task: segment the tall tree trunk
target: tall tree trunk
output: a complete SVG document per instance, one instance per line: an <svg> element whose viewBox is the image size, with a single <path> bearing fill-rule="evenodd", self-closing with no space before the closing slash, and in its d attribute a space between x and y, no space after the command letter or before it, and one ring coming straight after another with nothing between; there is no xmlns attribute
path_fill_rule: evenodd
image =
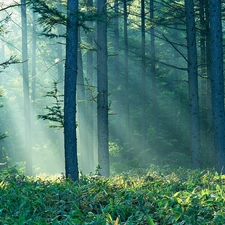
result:
<svg viewBox="0 0 225 225"><path fill-rule="evenodd" d="M57 88L59 91L60 96L64 91L64 68L65 62L64 64L65 52L65 44L64 46L62 42L66 39L62 37L58 37L57 40L57 48L56 52L57 56L57 62L56 60L57 66ZM57 132L58 134L58 148L60 152L60 155L63 156L64 145L63 134L63 130L61 130ZM58 36L63 35L61 34L65 33L65 28L62 24L58 24L57 27L57 32ZM65 11L62 6L62 0L57 0L57 10L58 10L63 13L65 13Z"/></svg>
<svg viewBox="0 0 225 225"><path fill-rule="evenodd" d="M97 0L97 10L99 18L97 22L97 87L98 91L97 102L97 112L98 146L98 163L101 169L100 170L101 175L108 177L110 173L109 166L109 160L108 137L108 86L107 63L107 15L106 0Z"/></svg>
<svg viewBox="0 0 225 225"><path fill-rule="evenodd" d="M37 42L36 19L36 13L33 12L33 23L32 40L32 90L31 99L33 106L35 106L36 94L36 67L37 69L36 62L36 54ZM33 108L34 110L34 107Z"/></svg>
<svg viewBox="0 0 225 225"><path fill-rule="evenodd" d="M64 71L63 61L63 57L64 51L61 41L62 41L62 39L60 36L58 39L57 52L58 60L57 64L58 76L58 86L60 91L62 92L63 90ZM58 24L57 27L57 31L58 35L62 35L63 33L63 28L61 24ZM58 0L57 9L60 11L62 11L62 4L61 0Z"/></svg>
<svg viewBox="0 0 225 225"><path fill-rule="evenodd" d="M182 96L183 95L179 94L179 81L178 83L179 77L179 70L176 68L174 68L173 71L173 80L172 89L174 93L173 98L173 100L177 106L173 107L173 123L175 127L174 132L174 137L179 137L180 130L179 128L182 123L183 126L183 123L181 121L181 119L185 120L185 117L183 116L179 116L180 113L179 112L183 110L184 107L182 107ZM175 48L174 51L174 65L176 65L179 59L179 54L177 50ZM179 32L178 31L179 27L177 23L175 24L174 25L174 31L173 33L174 37L180 37L178 36ZM179 142L178 144L180 144Z"/></svg>
<svg viewBox="0 0 225 225"><path fill-rule="evenodd" d="M21 0L21 4L22 30L22 57L23 65L22 69L23 73L23 86L24 100L24 104L25 130L25 144L26 164L26 173L30 175L32 174L32 158L31 137L31 128L30 107L29 86L28 61L28 57L27 38L27 23L26 6L26 2L25 0Z"/></svg>
<svg viewBox="0 0 225 225"><path fill-rule="evenodd" d="M151 59L151 80L152 84L151 89L152 110L152 122L155 134L156 134L157 137L159 133L158 117L158 113L157 97L158 92L157 90L156 71L156 62L155 43L155 29L156 28L152 27L150 29L150 41ZM154 0L150 0L150 20L153 20L154 18ZM157 139L155 144L158 145L158 142Z"/></svg>
<svg viewBox="0 0 225 225"><path fill-rule="evenodd" d="M115 77L114 82L113 89L117 90L116 91L114 95L115 102L114 107L114 109L116 113L116 120L115 122L116 126L114 130L111 132L114 132L114 137L119 141L120 145L122 141L120 135L117 134L117 132L121 123L121 119L120 102L121 95L120 97L119 85L121 85L120 71L119 56L119 7L118 3L119 4L118 0L115 0L114 3L114 11L115 15L114 22L114 50L115 54L114 59L114 75Z"/></svg>
<svg viewBox="0 0 225 225"><path fill-rule="evenodd" d="M147 101L146 103L147 98L146 93L146 63L145 58L146 60L145 51L145 1L143 0L141 0L141 51L142 65L141 64L142 71L141 84L142 92L142 135L141 133L142 139L142 147L144 151L146 148L146 135L147 131L146 118L146 109Z"/></svg>
<svg viewBox="0 0 225 225"><path fill-rule="evenodd" d="M205 0L199 0L199 6L200 26L200 62L201 86L201 96L200 94L201 100L201 126L201 143L205 145L206 144L207 136L208 123L207 118L207 83L206 64L206 37L205 32L206 34L205 17ZM201 146L205 149L206 149L206 146ZM205 154L206 152L202 153Z"/></svg>
<svg viewBox="0 0 225 225"><path fill-rule="evenodd" d="M67 28L66 47L66 51L65 74L64 99L64 135L65 157L65 165L66 177L71 177L72 180L77 181L78 179L78 171L77 148L76 123L76 91L77 69L77 61L78 39L78 22L77 18L78 4L78 0L68 0L67 7Z"/></svg>
<svg viewBox="0 0 225 225"><path fill-rule="evenodd" d="M209 0L209 9L210 31L210 59L211 65L210 63L211 73L211 82L212 104L213 118L214 136L214 140L216 156L216 169L220 174L220 172L224 173L225 159L225 132L224 125L225 127L224 114L224 88L223 65L223 52L222 39L221 4L221 0Z"/></svg>
<svg viewBox="0 0 225 225"><path fill-rule="evenodd" d="M201 157L205 158L205 163L209 166L214 166L215 164L213 141L211 130L212 124L211 100L210 67L210 61L209 57L210 53L209 48L210 44L209 37L209 13L208 0L199 0L200 12L199 10L200 16L200 29L201 27L200 34L200 58L201 62L200 63L201 85L201 108L202 110L200 119L202 118L200 131L201 133L201 148L205 150L202 152Z"/></svg>
<svg viewBox="0 0 225 225"><path fill-rule="evenodd" d="M82 55L80 47L78 48L78 67L77 88L77 102L78 102L77 106L77 110L78 114L77 118L79 134L79 139L78 143L79 143L80 162L80 169L86 174L90 174L90 151L88 151L89 136L87 136L88 130L89 127L86 127L90 124L87 124L86 120L87 116L86 107L86 100L84 84L83 63ZM78 38L79 42L79 47L81 45L80 30L78 34L79 36Z"/></svg>
<svg viewBox="0 0 225 225"><path fill-rule="evenodd" d="M125 86L124 91L125 89L124 100L123 98L125 109L125 134L126 132L125 137L126 139L125 141L128 145L130 138L130 113L129 94L129 82L128 59L128 30L127 26L128 22L127 23L128 18L127 7L127 0L124 0L124 72Z"/></svg>
<svg viewBox="0 0 225 225"><path fill-rule="evenodd" d="M211 164L211 165L215 166L215 156L214 139L213 135L212 112L211 90L211 71L210 66L211 68L210 57L210 35L209 8L209 2L208 0L204 0L205 4L205 19L206 33L205 31L206 39L206 65L207 83L207 124L208 127L207 132L207 138L206 143L207 149L209 152L209 157Z"/></svg>
<svg viewBox="0 0 225 225"><path fill-rule="evenodd" d="M198 82L197 59L196 37L195 24L195 20L194 7L193 0L185 0L186 27L187 35L187 40L188 62L188 74L189 94L190 116L190 128L191 144L192 162L193 166L195 169L200 167L200 143L199 120L199 115L198 92Z"/></svg>
<svg viewBox="0 0 225 225"><path fill-rule="evenodd" d="M118 4L119 4L118 0L115 0L114 3L114 11L115 15L114 22L114 50L116 54L114 64L114 70L116 78L115 77L115 81L116 79L115 86L116 89L119 82L118 81L120 80L119 71L118 72L119 68L119 8Z"/></svg>
<svg viewBox="0 0 225 225"><path fill-rule="evenodd" d="M93 51L89 50L87 53L87 77L89 88L88 99L90 100L87 104L88 125L88 138L89 136L88 142L88 146L90 157L90 163L89 161L91 171L94 172L95 162L94 157L95 159L95 153L94 155L95 149L94 140L94 136L96 132L94 132L94 123L97 121L93 118L96 118L96 111L95 102L94 102L92 90L95 85L94 82L94 71L93 62L94 64L93 55ZM87 34L87 42L92 48L93 44L93 33L91 32ZM93 0L88 0L87 2L87 6L89 7L93 7ZM91 29L93 27L93 23L88 21L88 25ZM88 7L88 12L89 10L91 15L91 12Z"/></svg>

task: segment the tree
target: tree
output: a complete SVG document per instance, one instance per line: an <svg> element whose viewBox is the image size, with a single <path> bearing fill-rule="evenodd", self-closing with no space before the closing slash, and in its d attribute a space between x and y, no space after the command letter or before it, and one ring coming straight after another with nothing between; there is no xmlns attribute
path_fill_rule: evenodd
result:
<svg viewBox="0 0 225 225"><path fill-rule="evenodd" d="M114 94L114 98L115 102L114 105L114 109L116 114L115 123L117 124L121 124L121 120L120 103L119 99L121 98L119 88L120 84L121 86L120 80L121 82L120 73L120 67L119 58L120 60L119 51L119 40L120 36L119 29L119 2L118 0L114 0L114 12L115 14L113 28L114 33L113 37L114 49L115 54L114 59L114 66L113 70L115 75L115 78L113 84L113 89L116 90ZM115 138L119 138L119 136L120 135L116 134L116 129L110 132L112 133Z"/></svg>
<svg viewBox="0 0 225 225"><path fill-rule="evenodd" d="M94 126L96 129L96 114L97 116L96 109L96 104L93 98L93 87L96 86L96 76L93 76L97 73L94 73L94 65L93 67L94 61L94 57L92 49L87 52L87 57L86 61L87 67L86 66L87 73L87 77L89 89L89 93L87 94L88 100L89 100L87 105L88 127L88 140L90 159L90 170L94 172L95 162L96 164L95 156L98 154L95 154L96 147L93 142L97 142L96 139L96 132L94 132ZM93 35L93 31L90 31L87 35L87 42L93 49L93 42L94 38ZM88 0L87 3L88 10L88 14L91 15L92 11L91 10L93 6L93 0ZM93 23L94 22L90 21L87 23L89 28L93 29Z"/></svg>
<svg viewBox="0 0 225 225"><path fill-rule="evenodd" d="M200 96L200 107L201 112L200 117L200 130L201 138L200 136L201 142L201 149L205 149L202 151L201 158L205 161L203 162L211 165L215 165L215 158L214 146L211 129L212 130L211 96L211 84L210 75L209 46L209 29L208 0L199 0L199 18L200 38L199 36L200 52L199 69L200 75L200 88L199 92Z"/></svg>
<svg viewBox="0 0 225 225"><path fill-rule="evenodd" d="M159 131L158 116L157 107L158 109L157 102L157 89L156 70L156 60L155 41L155 31L154 24L153 24L150 29L150 42L151 60L151 83L152 81L151 90L152 109L152 122L154 130L154 131L158 137ZM153 21L154 19L154 0L150 0L150 21Z"/></svg>
<svg viewBox="0 0 225 225"><path fill-rule="evenodd" d="M198 80L197 59L196 36L195 22L194 5L193 0L185 0L186 27L187 37L188 64L188 80L189 94L190 116L191 145L192 159L193 167L195 168L199 168L200 166L199 156L200 152L200 143L199 120L199 116L198 93Z"/></svg>
<svg viewBox="0 0 225 225"><path fill-rule="evenodd" d="M129 92L129 72L128 67L129 69L128 56L128 21L127 2L129 1L125 0L123 1L124 15L124 77L125 81L124 90L125 90L124 97L123 102L124 100L124 104L125 110L124 108L125 118L125 141L128 145L130 138L130 111Z"/></svg>
<svg viewBox="0 0 225 225"><path fill-rule="evenodd" d="M28 174L32 174L32 161L31 134L31 128L30 107L29 86L28 64L28 57L27 36L27 25L26 4L26 0L21 0L21 7L22 37L22 61L23 85L24 101L24 105L25 131L25 145L26 165L26 173Z"/></svg>
<svg viewBox="0 0 225 225"><path fill-rule="evenodd" d="M58 24L57 27L57 32L59 37L58 37L57 53L58 59L57 66L58 72L59 86L59 90L62 91L63 89L62 85L63 87L64 73L64 68L63 64L64 52L63 44L61 42L65 39L59 36L61 36L63 35L63 31L64 31L62 24ZM61 13L62 11L62 4L61 0L58 0L57 8Z"/></svg>
<svg viewBox="0 0 225 225"><path fill-rule="evenodd" d="M90 163L90 152L88 148L89 136L87 138L88 129L87 125L88 125L86 121L87 115L85 96L84 78L83 67L83 60L82 56L81 47L80 30L78 33L78 41L79 45L78 52L78 65L77 86L77 102L78 100L77 107L77 121L79 133L79 139L78 144L80 151L80 167L84 173L88 174L91 172Z"/></svg>
<svg viewBox="0 0 225 225"><path fill-rule="evenodd" d="M97 88L98 92L97 99L97 123L98 145L98 164L101 168L100 171L101 175L108 177L110 173L109 166L109 161L108 138L108 85L107 62L107 11L106 0L97 0L97 11L98 15L97 28Z"/></svg>
<svg viewBox="0 0 225 225"><path fill-rule="evenodd" d="M211 91L213 119L214 135L214 141L216 156L216 169L220 174L220 172L224 173L225 159L225 131L224 126L225 128L224 107L224 88L223 65L223 52L222 39L221 4L221 0L209 0L209 10L210 32L210 58L211 80Z"/></svg>
<svg viewBox="0 0 225 225"><path fill-rule="evenodd" d="M145 32L145 4L144 0L141 0L141 56L142 66L141 64L142 71L142 75L141 80L142 78L141 84L143 96L142 94L142 147L145 151L146 147L146 135L147 131L146 116L147 98L146 91L146 65L145 46Z"/></svg>
<svg viewBox="0 0 225 225"><path fill-rule="evenodd" d="M66 47L66 51L65 74L64 97L64 136L65 158L65 165L66 177L71 177L72 180L77 181L78 179L78 171L77 148L76 123L76 92L77 70L77 63L78 41L78 21L77 17L78 7L78 0L68 0L67 7L67 24Z"/></svg>
<svg viewBox="0 0 225 225"><path fill-rule="evenodd" d="M36 93L36 74L37 76L36 71L37 66L36 63L37 59L36 57L37 41L36 21L37 17L36 19L36 14L37 13L33 12L33 19L32 17L33 22L32 39L32 93L31 97L32 103L35 107Z"/></svg>

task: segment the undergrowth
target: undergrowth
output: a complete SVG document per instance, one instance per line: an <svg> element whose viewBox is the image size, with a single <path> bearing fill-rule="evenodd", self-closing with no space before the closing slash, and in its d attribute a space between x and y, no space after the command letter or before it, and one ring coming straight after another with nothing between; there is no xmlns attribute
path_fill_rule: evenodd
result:
<svg viewBox="0 0 225 225"><path fill-rule="evenodd" d="M42 175L34 177L30 177L19 174L15 171L8 173L2 173L0 176L0 224L7 225L15 224L20 225L24 224L39 225L51 224L55 225L60 224L104 225L109 224L115 225L122 224L130 225L134 224L147 225L168 225L172 224L176 225L221 225L225 224L225 175L219 175L215 172L178 169L174 172L165 172L148 171L140 169L116 175L107 179L97 175L89 176L81 176L79 182L74 182L61 176L46 176Z"/></svg>

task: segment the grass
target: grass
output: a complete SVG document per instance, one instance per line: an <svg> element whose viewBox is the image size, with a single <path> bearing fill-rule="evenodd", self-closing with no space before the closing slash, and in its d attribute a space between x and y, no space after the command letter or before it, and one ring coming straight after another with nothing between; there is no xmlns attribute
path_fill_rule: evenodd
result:
<svg viewBox="0 0 225 225"><path fill-rule="evenodd" d="M2 173L0 177L0 224L5 225L11 224L21 225L30 224L34 225L61 224L103 225L110 224L114 225L125 224L130 225L134 224L147 225L170 225L168 224L181 225L221 225L225 224L225 175L219 175L215 172L178 169L174 172L164 171L165 172L148 171L140 169L119 174L108 179L98 176L81 176L80 181L75 183L60 176L48 176L27 177L16 172Z"/></svg>

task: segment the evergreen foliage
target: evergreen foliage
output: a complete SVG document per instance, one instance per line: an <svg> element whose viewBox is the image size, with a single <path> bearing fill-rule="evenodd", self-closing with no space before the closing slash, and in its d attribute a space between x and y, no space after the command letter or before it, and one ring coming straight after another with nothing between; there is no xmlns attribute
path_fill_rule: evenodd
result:
<svg viewBox="0 0 225 225"><path fill-rule="evenodd" d="M64 127L64 123L63 106L63 96L65 95L60 94L60 90L59 92L57 85L58 85L58 82L54 81L52 85L52 90L46 93L45 97L49 97L54 99L55 103L53 103L53 106L47 106L44 108L48 111L47 114L37 116L38 119L48 120L52 122L54 123L48 126L51 128L57 128L59 129Z"/></svg>
<svg viewBox="0 0 225 225"><path fill-rule="evenodd" d="M7 61L0 63L0 69L1 67L0 72L1 74L2 70L2 69L6 69L9 65L13 64L22 63L15 57L17 56L11 56Z"/></svg>

